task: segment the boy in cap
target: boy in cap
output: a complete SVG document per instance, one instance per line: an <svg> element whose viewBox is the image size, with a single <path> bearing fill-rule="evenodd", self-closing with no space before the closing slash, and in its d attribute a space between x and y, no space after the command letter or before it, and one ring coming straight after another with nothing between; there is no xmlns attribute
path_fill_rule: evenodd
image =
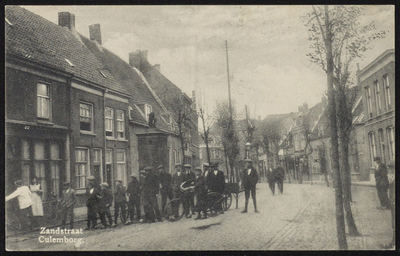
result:
<svg viewBox="0 0 400 256"><path fill-rule="evenodd" d="M123 224L125 224L126 220L126 207L127 203L126 196L126 188L123 186L122 181L123 180L117 179L116 182L116 186L114 194L115 204L114 203L115 219L115 226L118 224L117 221L119 214L119 210L121 210L121 219Z"/></svg>
<svg viewBox="0 0 400 256"><path fill-rule="evenodd" d="M200 219L201 217L201 213L202 211L204 215L203 218L207 218L207 214L206 201L207 193L206 182L204 176L202 175L202 171L200 167L194 169L195 174L194 191L197 201L196 206L197 213L198 213L195 219L196 220Z"/></svg>
<svg viewBox="0 0 400 256"><path fill-rule="evenodd" d="M225 179L224 174L222 171L218 170L218 163L216 162L212 162L209 164L211 169L208 175L209 178L208 178L207 182L208 188L211 192L215 192L221 194L223 194L225 189ZM222 207L222 202L216 206L214 210L218 213L222 214L224 213Z"/></svg>
<svg viewBox="0 0 400 256"><path fill-rule="evenodd" d="M95 178L94 176L90 176L86 179L88 180L88 185L86 188L86 196L87 216L87 227L84 229L87 230L94 229L97 223L97 210L99 202L98 196L99 190L95 185Z"/></svg>
<svg viewBox="0 0 400 256"><path fill-rule="evenodd" d="M100 201L99 204L99 213L102 225L101 228L114 227L113 225L112 218L110 211L110 206L112 205L113 197L113 196L109 188L109 187L108 183L104 182L100 184L100 188L101 190L98 196ZM106 218L106 216L109 222L109 226L107 223Z"/></svg>
<svg viewBox="0 0 400 256"><path fill-rule="evenodd" d="M185 180L186 182L186 177L184 173L180 172L182 171L182 165L180 164L176 164L175 167L176 171L172 176L172 186L174 199L177 198L181 198L182 194L182 191L180 190L180 186ZM185 214L189 213L188 212L188 207L185 201L184 200L182 201ZM174 217L177 218L178 216L178 205L174 205Z"/></svg>
<svg viewBox="0 0 400 256"><path fill-rule="evenodd" d="M193 215L195 214L194 207L194 192L189 192L185 194L185 200L187 201L188 209L188 213L190 213L185 217L190 218L193 213ZM184 167L186 171L186 181L192 180L193 182L196 178L195 173L191 171L191 165L189 164L185 164Z"/></svg>
<svg viewBox="0 0 400 256"><path fill-rule="evenodd" d="M18 198L19 206L20 210L18 215L19 215L21 222L22 229L28 229L32 228L28 225L28 218L32 218L32 211L31 206L33 203L31 197L31 192L28 187L29 186L23 186L21 180L18 180L13 183L17 186L17 190L5 198L6 202L16 197Z"/></svg>
<svg viewBox="0 0 400 256"><path fill-rule="evenodd" d="M128 204L128 208L130 220L127 220L126 224L129 224L140 220L141 216L140 203L140 185L137 179L135 174L131 174L132 181L128 184L127 193L129 201ZM135 208L136 210L136 218L135 215Z"/></svg>
<svg viewBox="0 0 400 256"><path fill-rule="evenodd" d="M167 199L168 197L170 201L173 199L172 182L172 177L170 173L165 171L165 169L163 165L161 165L157 167L157 168L159 172L159 180L161 188L160 189L161 200L162 204L161 213L162 215L165 208Z"/></svg>
<svg viewBox="0 0 400 256"><path fill-rule="evenodd" d="M74 223L74 208L76 201L76 194L74 189L72 189L69 182L64 182L63 185L63 190L61 195L60 204L62 209L61 214L62 224L62 228L65 228L66 222L68 215L70 218L70 228L73 229Z"/></svg>

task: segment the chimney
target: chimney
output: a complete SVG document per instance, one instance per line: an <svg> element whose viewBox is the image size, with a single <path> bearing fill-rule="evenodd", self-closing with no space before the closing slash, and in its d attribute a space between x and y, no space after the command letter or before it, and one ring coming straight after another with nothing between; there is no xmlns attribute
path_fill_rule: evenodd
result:
<svg viewBox="0 0 400 256"><path fill-rule="evenodd" d="M147 50L137 50L129 54L129 65L132 67L134 67L140 70L141 68L141 64L142 60L146 60L147 62Z"/></svg>
<svg viewBox="0 0 400 256"><path fill-rule="evenodd" d="M66 27L70 30L74 30L75 28L75 15L71 13L67 12L59 12L58 15L58 25L62 27Z"/></svg>
<svg viewBox="0 0 400 256"><path fill-rule="evenodd" d="M101 46L102 42L101 37L101 33L100 24L94 24L89 26L90 40L94 40L98 42Z"/></svg>
<svg viewBox="0 0 400 256"><path fill-rule="evenodd" d="M160 64L155 64L153 67L160 72L161 72L160 68Z"/></svg>
<svg viewBox="0 0 400 256"><path fill-rule="evenodd" d="M308 103L304 102L306 103L303 103L303 107L304 111L308 110Z"/></svg>
<svg viewBox="0 0 400 256"><path fill-rule="evenodd" d="M147 60L147 56L148 52L147 50L142 50L141 52L141 56L142 60Z"/></svg>

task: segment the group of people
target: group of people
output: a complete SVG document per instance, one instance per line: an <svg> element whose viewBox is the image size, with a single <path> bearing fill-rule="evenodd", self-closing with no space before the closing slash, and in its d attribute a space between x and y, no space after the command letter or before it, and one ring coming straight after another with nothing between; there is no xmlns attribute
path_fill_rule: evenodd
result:
<svg viewBox="0 0 400 256"><path fill-rule="evenodd" d="M31 183L28 188L28 186L23 185L22 180L18 180L14 182L17 188L13 193L6 197L6 202L14 198L18 199L19 208L19 212L17 214L21 224L21 229L25 230L29 230L39 225L39 218L44 216L43 209L42 196L43 192L36 176L31 179ZM71 188L69 182L64 182L64 189L62 192L60 199L60 209L62 221L62 226L65 227L67 215L69 215L71 219L71 230L73 227L73 222L74 216L73 209L76 202L75 195L75 191Z"/></svg>
<svg viewBox="0 0 400 256"><path fill-rule="evenodd" d="M267 170L267 179L271 190L273 195L275 194L275 184L277 184L280 192L283 193L283 183L285 176L285 172L281 164L279 163L278 163L276 168L275 169L269 168Z"/></svg>

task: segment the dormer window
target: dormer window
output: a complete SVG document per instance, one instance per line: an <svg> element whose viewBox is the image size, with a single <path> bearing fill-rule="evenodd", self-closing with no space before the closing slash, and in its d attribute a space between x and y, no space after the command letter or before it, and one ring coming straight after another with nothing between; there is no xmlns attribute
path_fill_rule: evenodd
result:
<svg viewBox="0 0 400 256"><path fill-rule="evenodd" d="M147 121L149 121L149 116L152 111L152 106L146 103L142 104L138 104L139 107L142 112L143 113L146 120Z"/></svg>

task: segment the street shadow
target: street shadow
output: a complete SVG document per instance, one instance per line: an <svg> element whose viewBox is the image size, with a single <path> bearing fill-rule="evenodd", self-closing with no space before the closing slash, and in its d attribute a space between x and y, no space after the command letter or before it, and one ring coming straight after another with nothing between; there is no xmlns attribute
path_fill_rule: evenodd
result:
<svg viewBox="0 0 400 256"><path fill-rule="evenodd" d="M219 223L215 223L207 225L199 226L190 228L192 229L199 230L203 230L215 225L221 225L220 221Z"/></svg>

